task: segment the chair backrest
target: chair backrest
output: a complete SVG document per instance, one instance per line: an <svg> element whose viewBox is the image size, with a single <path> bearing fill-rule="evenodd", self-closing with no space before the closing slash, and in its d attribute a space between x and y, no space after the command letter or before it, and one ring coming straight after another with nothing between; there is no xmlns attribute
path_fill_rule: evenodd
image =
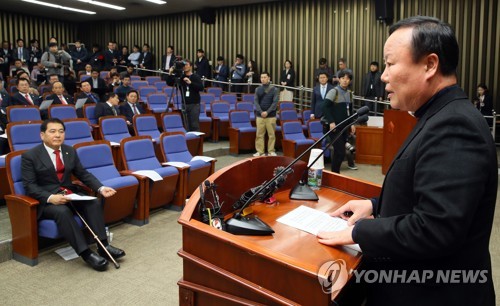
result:
<svg viewBox="0 0 500 306"><path fill-rule="evenodd" d="M163 90L161 91L169 96L171 95L174 88L175 87L170 86L166 85L168 86L163 86L161 90Z"/></svg>
<svg viewBox="0 0 500 306"><path fill-rule="evenodd" d="M247 111L251 113L254 113L254 104L251 102L240 102L236 104L236 110L243 110Z"/></svg>
<svg viewBox="0 0 500 306"><path fill-rule="evenodd" d="M249 114L247 111L231 111L229 114L229 122L231 127L236 128L252 127Z"/></svg>
<svg viewBox="0 0 500 306"><path fill-rule="evenodd" d="M160 136L160 132L159 132L155 116L153 115L145 114L141 114L143 115L135 115L133 118L135 131L137 136L149 136L152 138L159 138Z"/></svg>
<svg viewBox="0 0 500 306"><path fill-rule="evenodd" d="M96 104L94 103L90 103L88 104L84 104L84 113L83 111L84 118L86 118L92 124L98 124L98 122L95 116L95 110Z"/></svg>
<svg viewBox="0 0 500 306"><path fill-rule="evenodd" d="M162 167L156 156L154 146L151 137L147 136L137 136L133 137L122 139L120 147L124 163L123 163L126 170L136 171L139 170L153 170Z"/></svg>
<svg viewBox="0 0 500 306"><path fill-rule="evenodd" d="M7 122L17 122L36 121L40 121L41 117L38 106L31 106L16 105L12 106L7 106Z"/></svg>
<svg viewBox="0 0 500 306"><path fill-rule="evenodd" d="M22 154L27 150L19 150L21 151L12 152L7 155L6 160L7 179L9 186L9 188L13 194L20 195L25 195L25 192L22 179L21 163L22 159Z"/></svg>
<svg viewBox="0 0 500 306"><path fill-rule="evenodd" d="M7 126L7 133L8 141L11 152L16 151L29 149L41 143L40 133L41 121L26 123L21 122L15 123L9 123Z"/></svg>
<svg viewBox="0 0 500 306"><path fill-rule="evenodd" d="M279 102L278 107L280 111L285 110L295 110L295 104L293 102L285 101L281 101L283 102Z"/></svg>
<svg viewBox="0 0 500 306"><path fill-rule="evenodd" d="M95 141L92 136L91 129L90 125L87 119L81 118L76 118L78 119L73 119L65 121L65 125L66 129L65 134L65 144L73 146L78 143Z"/></svg>
<svg viewBox="0 0 500 306"><path fill-rule="evenodd" d="M298 121L297 114L298 113L294 110L281 110L279 114L280 114L280 121Z"/></svg>
<svg viewBox="0 0 500 306"><path fill-rule="evenodd" d="M79 76L80 82L82 82L87 79L91 78L91 77L90 75L82 74Z"/></svg>
<svg viewBox="0 0 500 306"><path fill-rule="evenodd" d="M215 102L211 104L212 117L217 117L222 119L224 118L228 118L229 110L230 112L230 107L229 103L225 102Z"/></svg>
<svg viewBox="0 0 500 306"><path fill-rule="evenodd" d="M322 137L323 135L323 128L322 123L318 120L310 120L308 123L308 125L309 137L318 139Z"/></svg>
<svg viewBox="0 0 500 306"><path fill-rule="evenodd" d="M106 180L121 177L115 166L111 149L109 142L100 140L101 141L88 142L76 144L74 147L81 163L83 167L97 178L101 182Z"/></svg>
<svg viewBox="0 0 500 306"><path fill-rule="evenodd" d="M109 71L101 71L99 75L100 78L105 79L108 77L109 77L110 73Z"/></svg>
<svg viewBox="0 0 500 306"><path fill-rule="evenodd" d="M208 87L206 90L207 93L214 94L217 100L219 100L222 93L222 88L218 87Z"/></svg>
<svg viewBox="0 0 500 306"><path fill-rule="evenodd" d="M51 105L49 108L49 118L57 118L61 120L74 119L78 118L76 111L75 106L71 105Z"/></svg>
<svg viewBox="0 0 500 306"><path fill-rule="evenodd" d="M145 79L149 84L149 85L153 85L156 83L154 82L159 82L161 81L161 77L157 76L146 76Z"/></svg>
<svg viewBox="0 0 500 306"><path fill-rule="evenodd" d="M216 98L214 94L208 93L200 93L200 102L204 102L206 104L211 104Z"/></svg>
<svg viewBox="0 0 500 306"><path fill-rule="evenodd" d="M52 89L52 85L50 84L46 84L44 85L40 85L38 88L39 94L42 95L47 92L50 92ZM85 77L87 77L86 75Z"/></svg>
<svg viewBox="0 0 500 306"><path fill-rule="evenodd" d="M186 133L186 130L183 124L181 116L178 114L163 114L162 117L162 122L163 130L166 132L182 132Z"/></svg>
<svg viewBox="0 0 500 306"><path fill-rule="evenodd" d="M243 94L241 100L247 102L251 102L253 103L255 99L255 95L253 94Z"/></svg>
<svg viewBox="0 0 500 306"><path fill-rule="evenodd" d="M141 81L141 77L137 75L131 75L130 77L131 81Z"/></svg>
<svg viewBox="0 0 500 306"><path fill-rule="evenodd" d="M206 111L206 104L204 103L200 103L200 118L207 118L211 120L211 117L208 117Z"/></svg>
<svg viewBox="0 0 500 306"><path fill-rule="evenodd" d="M139 94L142 101L146 101L149 94L153 94L157 92L157 90L155 86L141 86L139 89Z"/></svg>
<svg viewBox="0 0 500 306"><path fill-rule="evenodd" d="M139 80L135 81L136 80L132 81L131 82L131 87L132 87L137 90L139 89L139 87L143 86L147 86L149 85L147 81L143 81Z"/></svg>
<svg viewBox="0 0 500 306"><path fill-rule="evenodd" d="M165 81L157 81L155 82L153 83L155 84L151 84L157 88L157 92L163 92L163 87L167 86Z"/></svg>
<svg viewBox="0 0 500 306"><path fill-rule="evenodd" d="M231 109L235 109L235 108L237 101L237 95L233 93L230 93L226 94L221 94L220 99L222 101L228 102L230 105Z"/></svg>
<svg viewBox="0 0 500 306"><path fill-rule="evenodd" d="M306 139L306 138L303 133L302 124L298 121L287 121L282 123L283 139L292 140L301 140Z"/></svg>
<svg viewBox="0 0 500 306"><path fill-rule="evenodd" d="M160 93L152 93L154 94L149 94L146 101L149 107L154 113L156 109L158 109L162 112L166 111L168 108L168 98L166 94Z"/></svg>
<svg viewBox="0 0 500 306"><path fill-rule="evenodd" d="M126 118L122 116L105 116L99 118L99 122L101 135L102 139L112 142L116 142L118 143L124 138L131 136L128 129L126 122Z"/></svg>
<svg viewBox="0 0 500 306"><path fill-rule="evenodd" d="M309 122L311 113L312 113L310 109L306 110L303 110L302 113L302 119L304 124L307 124Z"/></svg>
<svg viewBox="0 0 500 306"><path fill-rule="evenodd" d="M161 147L162 153L167 161L174 161L183 162L187 163L191 161L192 157L187 147L186 141L186 137L180 134L170 135L162 134L161 139L160 137Z"/></svg>

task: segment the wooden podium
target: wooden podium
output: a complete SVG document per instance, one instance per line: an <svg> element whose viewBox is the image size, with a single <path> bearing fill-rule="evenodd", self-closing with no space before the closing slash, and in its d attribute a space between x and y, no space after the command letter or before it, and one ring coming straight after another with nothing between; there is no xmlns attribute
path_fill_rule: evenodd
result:
<svg viewBox="0 0 500 306"><path fill-rule="evenodd" d="M383 142L384 144L383 149L382 172L385 175L399 149L415 126L417 121L415 117L411 116L408 112L396 110L384 110L384 117Z"/></svg>
<svg viewBox="0 0 500 306"><path fill-rule="evenodd" d="M277 222L276 219L301 205L306 205L325 212L331 212L352 199L368 198L378 196L380 192L380 186L329 172L324 170L322 186L318 192L319 202L289 200L289 191L296 184L306 168L306 164L299 161L293 168L294 172L288 176L286 183L275 195L279 204L269 205L258 202L253 206L255 214L274 229L275 233L271 236L238 236L219 230L201 222L198 204L200 196L198 189L191 196L178 221L182 226L182 248L178 253L183 259L183 278L178 282L180 305L331 305L333 300L338 298L339 294L324 294L318 279L318 270L325 262L341 259L345 261L347 270L356 269L360 263L362 253L343 247L334 248L320 244L315 236ZM258 186L272 177L274 167L288 165L293 159L286 157L260 157L247 159L220 170L208 178L216 184L225 220L233 214L232 204L249 188Z"/></svg>

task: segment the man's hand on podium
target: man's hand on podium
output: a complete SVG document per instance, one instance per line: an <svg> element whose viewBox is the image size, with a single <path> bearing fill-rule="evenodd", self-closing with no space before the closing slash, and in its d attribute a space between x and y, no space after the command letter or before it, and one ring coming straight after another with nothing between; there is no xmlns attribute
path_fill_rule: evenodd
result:
<svg viewBox="0 0 500 306"><path fill-rule="evenodd" d="M341 207L332 213L331 212L331 216L336 217L340 217L348 222L348 225L354 225L359 219L372 218L373 210L372 202L369 200L351 200Z"/></svg>
<svg viewBox="0 0 500 306"><path fill-rule="evenodd" d="M333 246L336 245L346 245L353 244L355 243L352 238L352 231L354 227L353 225L349 226L345 229L340 231L328 232L319 232L317 236L320 243Z"/></svg>

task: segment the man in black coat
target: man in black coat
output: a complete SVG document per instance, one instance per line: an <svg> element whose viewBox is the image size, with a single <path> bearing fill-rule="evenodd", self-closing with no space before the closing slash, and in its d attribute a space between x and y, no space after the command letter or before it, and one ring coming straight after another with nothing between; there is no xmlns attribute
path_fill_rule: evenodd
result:
<svg viewBox="0 0 500 306"><path fill-rule="evenodd" d="M205 77L206 78L210 78L211 74L210 65L208 60L205 56L204 50L202 49L198 49L197 52L197 60L195 61L194 68L196 72L197 75L201 78Z"/></svg>
<svg viewBox="0 0 500 306"><path fill-rule="evenodd" d="M319 72L318 79L319 83L313 88L313 93L311 103L311 112L310 119L321 119L323 116L323 108L326 96L329 91L335 87L332 84L328 82L329 80L328 74L325 72Z"/></svg>
<svg viewBox="0 0 500 306"><path fill-rule="evenodd" d="M75 42L75 47L70 53L71 57L73 61L73 68L76 72L84 70L86 64L87 64L89 56L87 51L86 48L82 47L80 39Z"/></svg>
<svg viewBox="0 0 500 306"><path fill-rule="evenodd" d="M97 103L95 108L94 111L94 115L97 121L100 117L107 116L116 116L120 115L120 112L118 107L117 107L119 103L119 99L118 95L114 93L110 93L106 102L102 103Z"/></svg>
<svg viewBox="0 0 500 306"><path fill-rule="evenodd" d="M150 46L147 44L143 44L143 48L138 60L139 64L139 68L150 70L153 70L154 68L153 60L153 56L151 52L150 51ZM140 71L140 75L143 76L147 76L151 75L151 72L147 71Z"/></svg>
<svg viewBox="0 0 500 306"><path fill-rule="evenodd" d="M370 70L363 78L362 89L361 94L365 99L376 100L382 100L384 96L384 85L381 79L381 73L379 70L379 63L375 61L370 63ZM363 105L367 105L371 111L377 112L378 108L378 104L373 102L363 101L362 102Z"/></svg>
<svg viewBox="0 0 500 306"><path fill-rule="evenodd" d="M27 195L39 201L38 210L38 219L53 219L57 223L59 232L70 244L77 253L95 270L102 271L106 269L108 263L105 258L105 251L98 246L98 255L90 250L82 231L73 216L73 212L69 205L70 201L65 195L79 192L78 186L72 184L72 174L93 190L105 197L113 196L116 192L113 188L104 186L93 175L83 168L75 151L71 146L64 145L65 131L64 123L57 118L45 120L41 126L41 136L43 143L31 149L23 154L21 164L23 185ZM84 217L89 225L109 252L115 258L119 258L125 255L124 251L109 245L106 234L102 207L98 199L86 201L76 201L72 204Z"/></svg>
<svg viewBox="0 0 500 306"><path fill-rule="evenodd" d="M17 105L40 106L41 100L38 96L29 93L30 85L30 81L25 78L21 78L16 80L16 85L18 92L12 96L11 101L11 105Z"/></svg>
<svg viewBox="0 0 500 306"><path fill-rule="evenodd" d="M371 275L366 285L368 296L367 305L495 305L495 294L492 279L489 243L494 215L498 181L496 148L487 124L479 112L475 111L472 104L457 83L456 72L459 48L454 32L448 24L431 17L418 16L402 20L392 26L384 48L386 68L382 76L392 108L413 112L418 122L398 152L387 173L379 199L350 201L332 214L346 219L344 212L352 212L345 230L318 234L321 244L336 245L358 243L363 252L363 270ZM381 274L393 273L389 280Z"/></svg>

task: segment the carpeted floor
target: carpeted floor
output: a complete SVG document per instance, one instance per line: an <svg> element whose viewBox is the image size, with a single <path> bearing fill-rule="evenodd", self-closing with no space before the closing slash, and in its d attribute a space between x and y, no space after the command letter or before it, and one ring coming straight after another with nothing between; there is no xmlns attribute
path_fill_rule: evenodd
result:
<svg viewBox="0 0 500 306"><path fill-rule="evenodd" d="M180 213L168 210L159 210L152 214L148 225L140 227L127 224L120 224L111 228L114 237L113 244L126 250L127 255L121 262L121 269L115 269L111 264L106 272L96 272L91 269L79 258L67 263L53 252L55 248L41 252L38 266L31 267L12 260L0 264L0 305L178 305L178 288L176 283L182 277L182 262L177 253L181 246L181 228L177 221ZM490 247L493 263L495 287L500 295L500 213L497 208ZM342 169L343 174L381 184L383 178L379 166L359 165L359 170ZM250 157L251 153L236 157L232 156L218 157L217 170L242 158ZM225 150L225 143L213 144L207 143L204 150L219 149ZM500 305L500 299L496 300Z"/></svg>

